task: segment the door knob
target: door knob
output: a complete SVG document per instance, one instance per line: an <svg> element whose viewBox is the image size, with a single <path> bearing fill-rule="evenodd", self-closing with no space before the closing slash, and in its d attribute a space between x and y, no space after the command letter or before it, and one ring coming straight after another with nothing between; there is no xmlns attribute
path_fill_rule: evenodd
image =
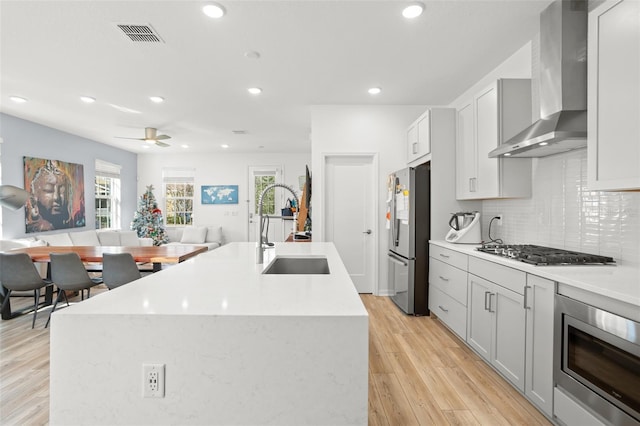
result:
<svg viewBox="0 0 640 426"><path fill-rule="evenodd" d="M363 231L363 233L370 234L373 232L371 231L373 230L369 229L365 231Z"/></svg>

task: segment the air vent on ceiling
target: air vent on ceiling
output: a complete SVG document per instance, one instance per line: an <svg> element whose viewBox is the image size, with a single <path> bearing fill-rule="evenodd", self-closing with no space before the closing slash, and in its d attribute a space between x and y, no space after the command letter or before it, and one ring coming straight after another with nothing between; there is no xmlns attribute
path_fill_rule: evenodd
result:
<svg viewBox="0 0 640 426"><path fill-rule="evenodd" d="M247 131L245 130L232 130L232 133L236 135L243 135L247 134Z"/></svg>
<svg viewBox="0 0 640 426"><path fill-rule="evenodd" d="M149 24L116 24L130 40L134 42L157 43L163 43L163 41L155 31Z"/></svg>

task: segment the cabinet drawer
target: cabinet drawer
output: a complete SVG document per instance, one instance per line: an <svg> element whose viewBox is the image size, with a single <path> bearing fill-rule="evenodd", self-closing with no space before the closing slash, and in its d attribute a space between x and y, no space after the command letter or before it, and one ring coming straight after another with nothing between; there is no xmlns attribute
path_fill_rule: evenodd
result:
<svg viewBox="0 0 640 426"><path fill-rule="evenodd" d="M430 310L444 323L462 339L466 341L467 308L455 300L442 292L436 287L430 286L429 291L429 300Z"/></svg>
<svg viewBox="0 0 640 426"><path fill-rule="evenodd" d="M430 286L435 286L440 290L465 306L467 305L467 272L431 257L429 269L429 282Z"/></svg>
<svg viewBox="0 0 640 426"><path fill-rule="evenodd" d="M466 271L468 266L468 255L461 253L448 249L436 245L430 244L430 256L436 259L454 266L458 268Z"/></svg>
<svg viewBox="0 0 640 426"><path fill-rule="evenodd" d="M515 269L492 262L473 257L469 257L469 273L485 279L522 295L524 294L524 288L526 284L526 273Z"/></svg>

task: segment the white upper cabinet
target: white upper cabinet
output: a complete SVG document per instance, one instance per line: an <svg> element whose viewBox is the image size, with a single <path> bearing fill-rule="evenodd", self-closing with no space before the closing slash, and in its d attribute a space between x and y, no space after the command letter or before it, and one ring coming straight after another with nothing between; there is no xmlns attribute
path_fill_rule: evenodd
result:
<svg viewBox="0 0 640 426"><path fill-rule="evenodd" d="M531 197L531 158L499 158L489 158L487 154L531 124L531 79L499 79L480 92L458 109L457 118L456 159L456 181L457 199L462 200L478 199Z"/></svg>
<svg viewBox="0 0 640 426"><path fill-rule="evenodd" d="M632 0L608 0L593 10L589 15L588 62L588 181L590 190L640 190L640 2Z"/></svg>
<svg viewBox="0 0 640 426"><path fill-rule="evenodd" d="M423 157L431 152L430 111L427 110L410 126L407 132L407 163L411 163L419 158Z"/></svg>

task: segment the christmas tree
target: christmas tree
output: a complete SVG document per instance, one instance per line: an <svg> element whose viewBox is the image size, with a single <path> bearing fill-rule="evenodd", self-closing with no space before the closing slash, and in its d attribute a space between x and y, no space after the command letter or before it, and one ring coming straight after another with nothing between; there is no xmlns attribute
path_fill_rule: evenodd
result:
<svg viewBox="0 0 640 426"><path fill-rule="evenodd" d="M153 193L153 185L148 185L146 191L140 198L138 211L135 212L133 220L131 224L131 229L137 232L138 237L143 238L152 238L155 246L168 242L168 238L164 229L162 213L158 207L157 202Z"/></svg>

